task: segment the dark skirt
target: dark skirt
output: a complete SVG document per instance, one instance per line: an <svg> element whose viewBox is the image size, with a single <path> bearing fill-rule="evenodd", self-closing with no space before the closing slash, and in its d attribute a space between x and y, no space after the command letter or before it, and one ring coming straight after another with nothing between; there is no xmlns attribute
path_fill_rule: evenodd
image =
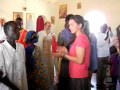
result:
<svg viewBox="0 0 120 90"><path fill-rule="evenodd" d="M71 78L70 81L70 90L91 90L90 83L89 84L89 79L87 78Z"/></svg>

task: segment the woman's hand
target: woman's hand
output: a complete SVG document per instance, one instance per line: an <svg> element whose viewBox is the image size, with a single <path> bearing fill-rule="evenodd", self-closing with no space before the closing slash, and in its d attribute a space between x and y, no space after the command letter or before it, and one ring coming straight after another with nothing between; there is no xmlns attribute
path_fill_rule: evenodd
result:
<svg viewBox="0 0 120 90"><path fill-rule="evenodd" d="M57 52L62 53L68 53L68 51L66 47L60 46L57 48Z"/></svg>
<svg viewBox="0 0 120 90"><path fill-rule="evenodd" d="M67 52L68 54L68 51L66 47L60 46L57 48L57 53L53 53L53 56L58 57L63 57Z"/></svg>
<svg viewBox="0 0 120 90"><path fill-rule="evenodd" d="M62 52L57 52L59 53L53 53L53 56L58 57L62 57L66 54Z"/></svg>

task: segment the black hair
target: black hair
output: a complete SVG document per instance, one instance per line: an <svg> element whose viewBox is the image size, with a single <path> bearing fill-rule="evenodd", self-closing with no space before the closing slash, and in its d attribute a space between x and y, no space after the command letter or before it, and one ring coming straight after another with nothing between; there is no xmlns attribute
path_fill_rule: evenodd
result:
<svg viewBox="0 0 120 90"><path fill-rule="evenodd" d="M106 33L108 26L106 23L101 26L101 31L102 33Z"/></svg>
<svg viewBox="0 0 120 90"><path fill-rule="evenodd" d="M70 19L73 15L74 14L68 14L65 19L65 26L64 24L65 28L69 28L69 24L68 23Z"/></svg>
<svg viewBox="0 0 120 90"><path fill-rule="evenodd" d="M115 46L111 46L109 50L111 55L117 53L117 50Z"/></svg>
<svg viewBox="0 0 120 90"><path fill-rule="evenodd" d="M9 29L9 27L13 26L16 22L14 21L9 21L5 23L4 26L4 31L6 35Z"/></svg>
<svg viewBox="0 0 120 90"><path fill-rule="evenodd" d="M16 22L23 21L23 19L19 17L17 18L16 18L15 22L16 20Z"/></svg>
<svg viewBox="0 0 120 90"><path fill-rule="evenodd" d="M68 14L65 19L65 22L69 21L70 19L73 15L74 14Z"/></svg>
<svg viewBox="0 0 120 90"><path fill-rule="evenodd" d="M84 26L84 18L80 15L74 15L69 19L73 19L77 24L82 24L82 29Z"/></svg>
<svg viewBox="0 0 120 90"><path fill-rule="evenodd" d="M22 27L23 23L23 19L19 17L18 18L17 17L15 21L19 26L21 31L23 29L23 25ZM22 22L22 23L21 24L21 22Z"/></svg>

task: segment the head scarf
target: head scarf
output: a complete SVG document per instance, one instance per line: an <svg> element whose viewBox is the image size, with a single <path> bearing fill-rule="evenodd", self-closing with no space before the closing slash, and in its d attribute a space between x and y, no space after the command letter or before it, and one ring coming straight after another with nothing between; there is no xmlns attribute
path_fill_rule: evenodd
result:
<svg viewBox="0 0 120 90"><path fill-rule="evenodd" d="M36 32L34 31L29 31L27 34L26 39L26 43L29 44L33 44L37 42L38 42L38 37Z"/></svg>

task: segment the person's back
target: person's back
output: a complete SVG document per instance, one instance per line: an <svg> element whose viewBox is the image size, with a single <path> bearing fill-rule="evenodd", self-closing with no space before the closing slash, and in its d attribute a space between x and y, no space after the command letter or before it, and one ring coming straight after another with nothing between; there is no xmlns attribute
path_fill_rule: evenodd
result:
<svg viewBox="0 0 120 90"><path fill-rule="evenodd" d="M97 36L97 49L98 57L105 57L109 56L109 46L108 41L106 41L104 40L106 36L107 35L103 33L99 33Z"/></svg>
<svg viewBox="0 0 120 90"><path fill-rule="evenodd" d="M75 38L75 35L74 35L70 32L68 22L70 18L71 17L74 15L70 14L66 16L65 21L65 28L59 33L58 40L58 45L60 46L64 46L69 50ZM59 82L58 86L59 90L68 90L69 88L69 61L65 58L63 57L60 63L60 71L59 78Z"/></svg>

